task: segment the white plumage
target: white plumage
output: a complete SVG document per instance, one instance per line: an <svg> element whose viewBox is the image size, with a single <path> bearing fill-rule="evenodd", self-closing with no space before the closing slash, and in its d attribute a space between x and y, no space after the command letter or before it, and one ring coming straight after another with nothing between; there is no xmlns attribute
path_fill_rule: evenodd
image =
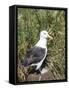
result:
<svg viewBox="0 0 69 90"><path fill-rule="evenodd" d="M48 36L50 38L52 38L48 33L47 31L42 31L40 34L40 39L35 46L40 47L45 49L45 54L42 60L39 62L35 64L31 64L31 66L37 66L36 69L37 70L40 68L43 62L46 57L47 53L47 40Z"/></svg>
<svg viewBox="0 0 69 90"><path fill-rule="evenodd" d="M36 66L35 70L37 70L35 71L39 70L41 74L41 67L47 55L47 39L49 38L53 39L52 38L48 33L48 32L44 30L40 32L40 39L36 44L36 45L29 50L23 61L24 61L23 64L25 67L28 66L33 66L31 67ZM46 72L42 70L42 73ZM46 69L46 71L47 71L47 70Z"/></svg>

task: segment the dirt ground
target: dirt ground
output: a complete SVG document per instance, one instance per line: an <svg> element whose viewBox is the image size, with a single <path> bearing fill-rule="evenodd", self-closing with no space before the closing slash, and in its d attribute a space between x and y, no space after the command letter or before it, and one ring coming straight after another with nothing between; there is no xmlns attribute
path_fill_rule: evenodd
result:
<svg viewBox="0 0 69 90"><path fill-rule="evenodd" d="M45 70L48 70L46 72L41 74L39 73L38 74L36 72L32 74L32 73L28 74L27 76L23 72L25 72L23 71L24 70L22 66L19 66L19 69L18 69L19 73L18 73L19 77L20 78L19 81L21 82L21 81L41 81L41 80L44 81L44 80L55 80L55 78L53 74L49 68L44 68ZM40 78L40 80L39 79ZM41 78L40 77L41 77Z"/></svg>
<svg viewBox="0 0 69 90"><path fill-rule="evenodd" d="M48 72L45 73L41 75L41 80L54 80L54 77L51 71L49 69ZM30 74L27 79L27 81L39 81L40 74Z"/></svg>

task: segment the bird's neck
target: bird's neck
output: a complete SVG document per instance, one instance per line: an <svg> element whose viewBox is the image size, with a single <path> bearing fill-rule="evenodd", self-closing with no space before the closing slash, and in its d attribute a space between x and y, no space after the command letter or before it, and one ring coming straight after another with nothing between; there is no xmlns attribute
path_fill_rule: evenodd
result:
<svg viewBox="0 0 69 90"><path fill-rule="evenodd" d="M47 46L47 40L44 38L39 38L41 39L37 42L36 46L43 48L46 48Z"/></svg>

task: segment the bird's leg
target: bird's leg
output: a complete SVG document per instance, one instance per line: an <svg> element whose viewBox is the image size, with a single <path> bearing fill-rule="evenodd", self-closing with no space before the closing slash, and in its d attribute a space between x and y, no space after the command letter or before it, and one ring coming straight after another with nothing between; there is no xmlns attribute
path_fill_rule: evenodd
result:
<svg viewBox="0 0 69 90"><path fill-rule="evenodd" d="M39 70L40 71L39 82L41 79L41 67Z"/></svg>

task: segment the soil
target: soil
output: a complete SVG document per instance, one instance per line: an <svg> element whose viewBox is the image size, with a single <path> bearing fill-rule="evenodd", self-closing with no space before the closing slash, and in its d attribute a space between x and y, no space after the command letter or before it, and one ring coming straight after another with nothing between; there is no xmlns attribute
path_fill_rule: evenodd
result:
<svg viewBox="0 0 69 90"><path fill-rule="evenodd" d="M41 80L54 80L54 77L51 71L49 69L48 72L45 73L41 75ZM40 74L30 74L27 79L27 81L39 81Z"/></svg>

